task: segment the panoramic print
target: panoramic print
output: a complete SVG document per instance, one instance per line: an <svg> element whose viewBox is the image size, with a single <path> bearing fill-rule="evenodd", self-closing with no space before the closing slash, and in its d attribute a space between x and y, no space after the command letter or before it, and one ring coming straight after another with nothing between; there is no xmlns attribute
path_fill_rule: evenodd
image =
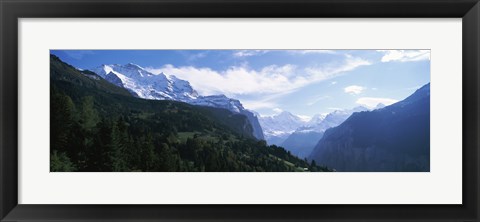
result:
<svg viewBox="0 0 480 222"><path fill-rule="evenodd" d="M430 50L50 50L50 172L57 172L430 172Z"/></svg>

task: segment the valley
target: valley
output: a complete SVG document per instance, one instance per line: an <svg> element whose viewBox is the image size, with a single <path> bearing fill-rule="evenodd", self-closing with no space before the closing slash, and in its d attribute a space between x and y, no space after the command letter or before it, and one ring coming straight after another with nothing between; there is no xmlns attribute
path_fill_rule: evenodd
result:
<svg viewBox="0 0 480 222"><path fill-rule="evenodd" d="M186 76L180 70L169 72L146 68L133 63L119 64L104 64L88 69L82 69L68 64L55 55L50 55L51 111L51 171L71 171L94 172L98 171L197 172L319 172L333 171L352 172L430 172L430 83L419 87L403 100L363 97L356 100L356 105L345 108L327 108L317 105L324 100L331 100L332 96L320 95L306 105L310 115L293 114L301 110L294 106L296 98L286 103L292 110L287 109L271 108L270 115L265 114L265 108L269 103L254 103L240 93L238 98L224 88L225 94L205 93L204 87L199 91L190 81L176 76ZM350 95L356 97L367 89L361 86L353 85L342 88L345 94L339 94L340 98ZM338 82L332 81L326 88L334 86ZM214 92L224 86L212 86ZM279 71L273 66L265 70ZM372 94L378 88L370 88ZM318 112L311 108L315 104Z"/></svg>

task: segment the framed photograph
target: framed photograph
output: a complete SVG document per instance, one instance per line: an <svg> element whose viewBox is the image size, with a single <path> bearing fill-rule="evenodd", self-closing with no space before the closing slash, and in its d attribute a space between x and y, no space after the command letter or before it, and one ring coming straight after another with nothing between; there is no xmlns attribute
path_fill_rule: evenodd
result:
<svg viewBox="0 0 480 222"><path fill-rule="evenodd" d="M56 1L4 1L0 2L1 20L0 133L0 215L1 221L96 221L105 220L146 221L209 220L226 221L363 221L367 220L400 221L479 221L479 80L479 21L480 6L477 0L356 1L330 0L298 1L281 0L267 1L107 1L72 0Z"/></svg>

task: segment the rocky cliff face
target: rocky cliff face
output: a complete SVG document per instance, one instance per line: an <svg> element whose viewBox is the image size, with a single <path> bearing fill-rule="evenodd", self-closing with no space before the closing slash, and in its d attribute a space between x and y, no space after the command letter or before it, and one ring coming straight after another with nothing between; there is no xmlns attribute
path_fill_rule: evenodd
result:
<svg viewBox="0 0 480 222"><path fill-rule="evenodd" d="M189 103L196 105L208 106L213 107L226 109L236 113L242 114L246 116L250 123L253 129L252 133L255 138L263 140L264 139L264 135L258 119L256 114L246 109L242 105L239 100L229 98L224 95L215 95L211 96L200 96L193 100L186 101Z"/></svg>
<svg viewBox="0 0 480 222"><path fill-rule="evenodd" d="M263 140L265 139L264 136L263 131L261 127L258 119L257 116L253 113L247 110L244 109L240 111L240 113L246 116L252 126L253 130L252 134L253 134L255 138Z"/></svg>

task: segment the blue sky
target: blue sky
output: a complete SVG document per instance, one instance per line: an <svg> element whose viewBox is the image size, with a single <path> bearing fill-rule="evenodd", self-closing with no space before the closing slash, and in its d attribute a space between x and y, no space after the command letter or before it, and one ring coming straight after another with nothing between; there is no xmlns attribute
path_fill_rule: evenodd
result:
<svg viewBox="0 0 480 222"><path fill-rule="evenodd" d="M424 50L51 50L52 54L59 56L65 62L82 69L90 69L105 64L120 64L135 63L155 74L163 72L168 75L174 75L181 79L188 80L194 88L202 95L224 94L232 98L239 99L246 108L256 111L263 115L272 115L285 110L306 117L321 113L329 113L336 109L348 109L361 105L373 107L380 103L388 105L405 98L430 81L430 50Z"/></svg>

